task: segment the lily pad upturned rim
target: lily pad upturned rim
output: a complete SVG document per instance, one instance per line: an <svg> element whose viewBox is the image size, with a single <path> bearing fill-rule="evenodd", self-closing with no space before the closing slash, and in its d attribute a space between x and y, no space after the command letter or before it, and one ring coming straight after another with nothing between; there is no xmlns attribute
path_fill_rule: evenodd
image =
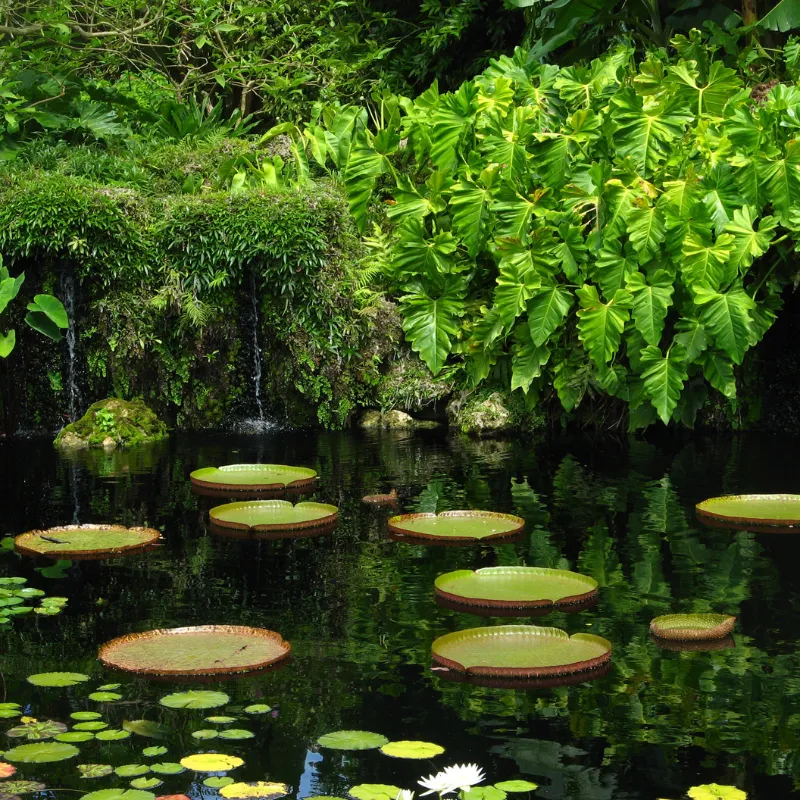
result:
<svg viewBox="0 0 800 800"><path fill-rule="evenodd" d="M592 671L610 661L612 649L612 643L602 637L588 633L576 633L571 636L560 628L526 625L502 625L489 627L478 627L449 633L437 638L432 645L432 658L434 663L465 674L492 677L541 678L552 676L562 676ZM555 665L509 667L485 665L465 666L457 661L441 654L438 650L446 649L448 644L466 639L490 638L495 636L538 637L565 640L591 642L602 647L606 651L592 658Z"/></svg>
<svg viewBox="0 0 800 800"><path fill-rule="evenodd" d="M725 495L709 498L697 504L695 508L697 516L704 522L716 527L741 529L742 528L762 530L778 533L800 532L800 495L780 493L776 494L754 494ZM728 513L724 513L714 507L730 501L761 501L759 500L791 501L797 504L798 513L792 517L788 516L779 518L750 515L735 515Z"/></svg>
<svg viewBox="0 0 800 800"><path fill-rule="evenodd" d="M276 492L313 486L318 481L318 475L316 471L309 468L275 464L232 464L219 467L206 467L195 470L190 473L190 481L194 487L212 492L216 495L218 491L223 494L235 494L255 492ZM270 472L280 470L297 472L299 477L287 483L273 480L259 483L244 484L227 482L219 479L219 472L232 471L238 470L246 470Z"/></svg>
<svg viewBox="0 0 800 800"><path fill-rule="evenodd" d="M734 637L730 634L720 639L694 640L672 640L663 638L651 633L650 640L661 649L678 652L710 652L735 648L736 644Z"/></svg>
<svg viewBox="0 0 800 800"><path fill-rule="evenodd" d="M232 625L206 625L204 626L189 626L167 629L161 629L124 635L111 640L102 645L98 651L98 659L107 667L141 675L158 676L199 676L247 674L269 668L287 659L291 653L291 645L279 633L266 629ZM282 652L277 657L244 666L234 667L206 667L194 669L174 669L149 667L145 665L134 668L121 664L113 659L113 654L116 649L129 642L137 640L215 632L220 633L235 633L257 638L270 639L277 643Z"/></svg>
<svg viewBox="0 0 800 800"><path fill-rule="evenodd" d="M157 546L162 539L161 533L155 529L143 527L131 527L114 524L81 524L57 526L44 530L35 529L17 536L14 541L15 551L23 555L36 557L41 556L57 560L64 558L75 560L92 560L144 552ZM43 535L54 535L71 531L100 531L129 532L143 535L141 539L128 545L107 548L71 549L66 545L62 548L39 550L35 545L37 539Z"/></svg>
<svg viewBox="0 0 800 800"><path fill-rule="evenodd" d="M704 641L722 639L731 634L737 618L731 615L712 613L702 614L674 614L662 615L653 619L650 624L650 632L657 638L675 641ZM691 621L708 623L707 627L692 626ZM684 625L676 624L684 621Z"/></svg>
<svg viewBox="0 0 800 800"><path fill-rule="evenodd" d="M593 578L573 571L532 566L500 566L482 568L475 570L458 570L442 574L434 582L436 594L440 597L461 605L505 609L551 609L589 603L597 597L599 583ZM586 585L587 591L578 594L566 595L555 600L545 598L534 600L505 600L482 597L472 597L452 591L447 591L445 587L461 579L474 579L479 583L482 576L488 579L504 575L513 575L528 576L533 579L537 577L561 577Z"/></svg>
<svg viewBox="0 0 800 800"><path fill-rule="evenodd" d="M215 526L247 531L264 532L295 531L310 528L325 527L335 524L338 519L338 507L329 504L304 501L293 505L290 501L274 500L251 500L225 504L212 508L209 512L210 520ZM235 511L249 507L262 508L278 507L277 504L281 504L285 507L290 506L295 509L301 508L308 509L312 507L319 512L326 512L313 519L294 522L274 523L261 523L253 525L242 522L220 519L219 514L223 511Z"/></svg>
<svg viewBox="0 0 800 800"><path fill-rule="evenodd" d="M390 518L387 523L388 529L395 534L399 535L408 540L418 540L428 542L451 543L477 543L511 539L521 534L525 527L525 520L519 516L498 512L473 509L474 510L453 510L436 513L428 512L421 512L398 515ZM488 518L501 519L515 524L510 530L481 537L471 536L443 536L408 529L405 524L413 520L444 518Z"/></svg>

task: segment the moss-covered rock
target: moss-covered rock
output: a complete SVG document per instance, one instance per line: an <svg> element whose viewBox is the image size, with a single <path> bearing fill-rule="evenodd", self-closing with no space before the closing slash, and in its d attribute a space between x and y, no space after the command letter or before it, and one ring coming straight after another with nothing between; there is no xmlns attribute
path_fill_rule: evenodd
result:
<svg viewBox="0 0 800 800"><path fill-rule="evenodd" d="M66 426L58 435L54 444L60 448L106 447L104 448L125 447L163 439L167 434L167 428L142 401L128 401L112 398L94 403L81 419Z"/></svg>
<svg viewBox="0 0 800 800"><path fill-rule="evenodd" d="M376 393L378 403L384 411L397 409L406 412L417 412L430 407L447 398L453 391L454 383L451 378L439 376L435 378L420 357L405 346L400 353L389 362L389 367L381 377ZM397 342L402 340L402 329L397 332Z"/></svg>
<svg viewBox="0 0 800 800"><path fill-rule="evenodd" d="M429 429L438 427L438 423L434 420L423 420L417 419L406 413L398 410L394 410L382 413L376 410L368 410L362 416L358 426L365 429L389 429L400 430Z"/></svg>
<svg viewBox="0 0 800 800"><path fill-rule="evenodd" d="M521 432L529 432L546 427L545 415L536 409L526 409L522 393L518 392L509 394L498 390L484 389L456 397L447 405L447 414L450 426L466 434L479 437L489 437Z"/></svg>

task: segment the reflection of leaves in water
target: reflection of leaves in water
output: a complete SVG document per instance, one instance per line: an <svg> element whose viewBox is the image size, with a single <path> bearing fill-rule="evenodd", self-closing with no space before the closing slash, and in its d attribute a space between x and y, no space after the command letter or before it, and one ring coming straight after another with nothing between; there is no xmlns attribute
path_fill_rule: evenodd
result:
<svg viewBox="0 0 800 800"><path fill-rule="evenodd" d="M450 510L464 507L465 492L460 486L451 480L436 480L429 482L412 503L414 511L418 513L437 513L444 510Z"/></svg>
<svg viewBox="0 0 800 800"><path fill-rule="evenodd" d="M62 579L66 577L69 569L72 565L72 560L59 560L47 567L37 568L36 571L46 578L51 579Z"/></svg>

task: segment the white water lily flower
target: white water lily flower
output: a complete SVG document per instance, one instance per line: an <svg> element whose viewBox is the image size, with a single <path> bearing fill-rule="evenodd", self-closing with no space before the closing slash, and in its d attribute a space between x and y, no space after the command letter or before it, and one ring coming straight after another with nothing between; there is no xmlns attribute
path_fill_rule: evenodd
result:
<svg viewBox="0 0 800 800"><path fill-rule="evenodd" d="M447 778L449 785L455 787L464 792L468 791L471 787L484 781L485 775L482 769L476 764L464 764L445 768L444 774Z"/></svg>
<svg viewBox="0 0 800 800"><path fill-rule="evenodd" d="M445 770L436 774L423 779L417 782L429 791L421 793L421 797L435 793L442 795L455 792L457 787L448 776Z"/></svg>
<svg viewBox="0 0 800 800"><path fill-rule="evenodd" d="M398 794L395 800L413 800L414 796L414 792L409 790L401 789Z"/></svg>

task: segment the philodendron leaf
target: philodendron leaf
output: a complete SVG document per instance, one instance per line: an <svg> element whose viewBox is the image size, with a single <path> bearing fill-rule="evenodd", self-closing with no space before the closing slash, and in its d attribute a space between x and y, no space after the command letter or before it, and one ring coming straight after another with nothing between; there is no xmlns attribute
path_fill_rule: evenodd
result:
<svg viewBox="0 0 800 800"><path fill-rule="evenodd" d="M664 357L658 347L650 345L641 352L642 376L645 390L660 418L665 424L669 422L676 407L684 384L688 376L684 362L685 350L679 345L674 345Z"/></svg>
<svg viewBox="0 0 800 800"><path fill-rule="evenodd" d="M6 335L0 334L0 358L5 358L9 356L15 347L16 341L15 329L10 329Z"/></svg>
<svg viewBox="0 0 800 800"><path fill-rule="evenodd" d="M464 279L448 274L431 296L426 287L419 281L406 287L407 294L402 298L401 306L404 317L403 328L414 351L418 352L435 376L440 372L452 347L451 339L459 330L459 319L464 313L463 302L466 286Z"/></svg>
<svg viewBox="0 0 800 800"><path fill-rule="evenodd" d="M537 346L543 345L557 329L566 316L573 302L572 294L569 290L559 285L552 285L538 290L529 305L528 316L528 322L532 342Z"/></svg>
<svg viewBox="0 0 800 800"><path fill-rule="evenodd" d="M514 321L525 309L529 300L541 285L541 278L535 270L522 264L514 262L502 262L500 266L494 293L494 307L499 313L500 317L505 325L511 325Z"/></svg>
<svg viewBox="0 0 800 800"><path fill-rule="evenodd" d="M743 273L752 263L756 259L760 257L767 251L774 236L774 230L778 224L774 217L768 216L761 219L758 231L754 227L755 212L748 205L734 211L732 220L724 230L733 236L730 259L732 266Z"/></svg>
<svg viewBox="0 0 800 800"><path fill-rule="evenodd" d="M695 295L695 303L699 308L699 317L706 330L710 334L718 348L722 350L737 364L741 364L745 352L749 346L752 325L751 312L755 306L754 301L744 291L740 285L736 285L728 291L723 293L715 291L706 285L701 284L694 287Z"/></svg>
<svg viewBox="0 0 800 800"><path fill-rule="evenodd" d="M630 240L642 263L653 257L658 250L659 246L665 239L665 222L663 213L659 206L649 206L644 202L636 204L629 214L627 222L627 230Z"/></svg>
<svg viewBox="0 0 800 800"><path fill-rule="evenodd" d="M705 240L697 234L690 234L684 241L682 255L681 271L684 283L688 286L700 283L704 283L715 289L728 285L736 275L736 268L732 263L728 266L734 242L734 237L728 233L719 235L714 243Z"/></svg>
<svg viewBox="0 0 800 800"><path fill-rule="evenodd" d="M658 345L664 326L664 322L670 306L674 288L673 277L666 270L658 270L648 284L641 272L636 272L629 277L626 285L628 290L633 296L632 313L635 325L642 335L645 342L650 345Z"/></svg>
<svg viewBox="0 0 800 800"><path fill-rule="evenodd" d="M582 308L577 312L579 318L578 325L579 337L586 347L592 359L599 364L607 364L618 350L623 329L629 317L629 310L631 303L631 293L619 289L608 303L602 303L596 287L589 283L576 291Z"/></svg>

